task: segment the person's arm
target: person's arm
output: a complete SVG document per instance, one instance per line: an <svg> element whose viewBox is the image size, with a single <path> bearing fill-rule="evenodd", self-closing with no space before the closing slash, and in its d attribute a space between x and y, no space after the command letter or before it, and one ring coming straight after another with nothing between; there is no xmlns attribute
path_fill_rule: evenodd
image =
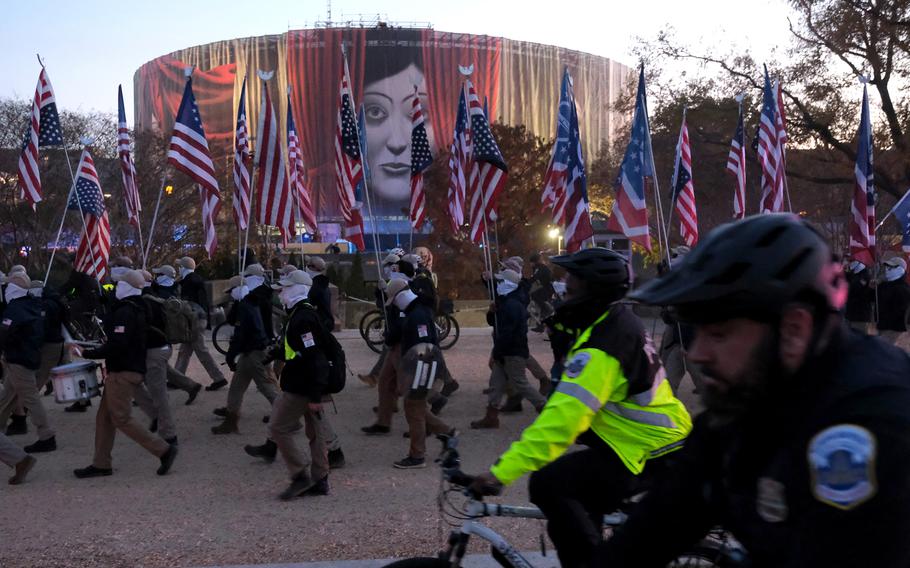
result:
<svg viewBox="0 0 910 568"><path fill-rule="evenodd" d="M239 301L234 305L234 313L236 320L231 338L229 342L228 350L225 356L227 365L232 371L236 369L236 358L242 351L248 340L248 330L251 323L250 310L245 306L241 306Z"/></svg>

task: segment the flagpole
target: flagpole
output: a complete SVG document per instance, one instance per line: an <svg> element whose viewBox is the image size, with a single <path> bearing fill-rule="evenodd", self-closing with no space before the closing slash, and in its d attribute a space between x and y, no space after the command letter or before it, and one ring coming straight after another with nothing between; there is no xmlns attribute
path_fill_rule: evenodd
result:
<svg viewBox="0 0 910 568"><path fill-rule="evenodd" d="M151 225L149 231L149 235L145 245L146 247L145 256L146 260L150 254L150 248L153 241L153 236L157 221L162 197L169 176L170 166L169 164L165 166L165 170L162 176L162 180L158 195Z"/></svg>
<svg viewBox="0 0 910 568"><path fill-rule="evenodd" d="M52 250L44 280L46 286L49 276L53 263L54 258L58 247L68 208L69 202L72 196L75 186L75 181L71 185L64 207L64 210L62 215L54 245Z"/></svg>
<svg viewBox="0 0 910 568"><path fill-rule="evenodd" d="M136 229L138 234L140 254L142 255L142 266L143 270L147 270L147 256L145 250L141 226L140 211L137 210L137 224ZM138 197L138 189L137 191L137 199Z"/></svg>
<svg viewBox="0 0 910 568"><path fill-rule="evenodd" d="M887 219L891 216L900 204L910 195L910 188L905 193L889 211L876 225L874 230L877 232L883 225Z"/></svg>

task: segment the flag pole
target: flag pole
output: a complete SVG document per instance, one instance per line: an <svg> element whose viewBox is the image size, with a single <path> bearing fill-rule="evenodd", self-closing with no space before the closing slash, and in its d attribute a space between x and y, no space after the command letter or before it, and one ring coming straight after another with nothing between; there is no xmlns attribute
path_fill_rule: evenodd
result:
<svg viewBox="0 0 910 568"><path fill-rule="evenodd" d="M905 193L889 211L876 225L874 230L877 232L883 225L888 218L894 213L897 208L910 194L910 188Z"/></svg>
<svg viewBox="0 0 910 568"><path fill-rule="evenodd" d="M95 259L94 248L91 243L86 223L81 201L78 197L78 191L77 193L76 200L80 213L83 230L83 234L86 239L96 282L100 293L102 289ZM75 191L76 181L74 171L72 168L67 148L64 142L64 154L66 158L67 164L71 174L73 185ZM80 141L84 146L88 146L95 140L88 138L81 138Z"/></svg>
<svg viewBox="0 0 910 568"><path fill-rule="evenodd" d="M162 180L158 195L151 225L149 231L149 235L145 244L146 248L145 255L146 260L150 254L150 250L156 225L163 193L169 177L170 166L169 164L165 166L165 170L162 176Z"/></svg>
<svg viewBox="0 0 910 568"><path fill-rule="evenodd" d="M140 211L137 211L137 223L136 230L138 234L139 242L139 247L140 253L142 257L142 266L143 270L147 270L147 256L144 245L142 232L140 215L141 215Z"/></svg>

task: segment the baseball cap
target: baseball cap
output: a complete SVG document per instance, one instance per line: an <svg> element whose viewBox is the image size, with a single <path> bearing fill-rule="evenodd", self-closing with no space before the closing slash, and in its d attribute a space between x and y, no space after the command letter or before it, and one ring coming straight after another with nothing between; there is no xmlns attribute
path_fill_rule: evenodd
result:
<svg viewBox="0 0 910 568"><path fill-rule="evenodd" d="M229 291L233 289L242 285L242 277L238 275L230 277L225 291Z"/></svg>
<svg viewBox="0 0 910 568"><path fill-rule="evenodd" d="M192 270L195 270L196 266L196 262L190 256L185 256L177 260L175 264L176 264L180 267Z"/></svg>
<svg viewBox="0 0 910 568"><path fill-rule="evenodd" d="M243 276L265 276L265 271L261 264L255 263L247 266L243 272Z"/></svg>
<svg viewBox="0 0 910 568"><path fill-rule="evenodd" d="M392 265L396 264L402 258L395 254L389 254L383 259L382 264L383 266Z"/></svg>
<svg viewBox="0 0 910 568"><path fill-rule="evenodd" d="M135 270L129 269L123 276L120 280L124 281L134 288L140 289L144 288L146 282L145 278L140 270Z"/></svg>
<svg viewBox="0 0 910 568"><path fill-rule="evenodd" d="M409 288L409 284L408 281L400 279L391 280L386 291L387 299L385 306L391 305L395 297L404 290Z"/></svg>
<svg viewBox="0 0 910 568"><path fill-rule="evenodd" d="M120 267L133 268L133 260L126 256L118 256L111 264L112 267Z"/></svg>
<svg viewBox="0 0 910 568"><path fill-rule="evenodd" d="M279 268L279 273L282 277L298 269L295 265L291 264L285 264L280 270Z"/></svg>
<svg viewBox="0 0 910 568"><path fill-rule="evenodd" d="M280 278L277 285L272 286L273 289L279 289L283 287L297 285L301 285L312 286L312 278L304 271L300 270L296 270Z"/></svg>
<svg viewBox="0 0 910 568"><path fill-rule="evenodd" d="M26 290L31 287L31 279L23 272L17 272L13 273L10 273L7 280L9 284L14 284L17 286Z"/></svg>
<svg viewBox="0 0 910 568"><path fill-rule="evenodd" d="M312 256L307 258L307 267L320 272L324 271L326 267L326 262L320 257L316 256Z"/></svg>
<svg viewBox="0 0 910 568"><path fill-rule="evenodd" d="M155 274L165 275L172 278L176 278L176 271L173 266L169 265L162 265L162 266L155 268L151 271Z"/></svg>

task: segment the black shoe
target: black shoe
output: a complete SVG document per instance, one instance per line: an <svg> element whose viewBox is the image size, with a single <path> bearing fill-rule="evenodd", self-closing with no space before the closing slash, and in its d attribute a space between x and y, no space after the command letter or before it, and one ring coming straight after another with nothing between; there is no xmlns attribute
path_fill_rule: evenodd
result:
<svg viewBox="0 0 910 568"><path fill-rule="evenodd" d="M460 388L460 384L457 381L453 380L445 384L441 390L441 394L446 397L450 396Z"/></svg>
<svg viewBox="0 0 910 568"><path fill-rule="evenodd" d="M160 476L166 475L171 468L178 452L178 446L175 444L169 444L169 448L160 458L161 465L157 470L157 474Z"/></svg>
<svg viewBox="0 0 910 568"><path fill-rule="evenodd" d="M372 406L373 413L378 413L378 406L374 406L373 408ZM392 409L394 413L398 413L399 411L400 410L396 407Z"/></svg>
<svg viewBox="0 0 910 568"><path fill-rule="evenodd" d="M522 412L523 408L522 403L522 399L519 397L510 397L500 409L500 412L505 413L513 413Z"/></svg>
<svg viewBox="0 0 910 568"><path fill-rule="evenodd" d="M170 445L177 446L178 444L178 440L177 436L174 436L170 438L166 438L165 441L166 442Z"/></svg>
<svg viewBox="0 0 910 568"><path fill-rule="evenodd" d="M264 460L268 463L272 463L276 459L277 453L277 445L271 440L267 440L264 444L258 446L250 445L246 445L244 448L245 452L252 457L260 458Z"/></svg>
<svg viewBox="0 0 910 568"><path fill-rule="evenodd" d="M227 386L228 382L223 379L214 382L211 384L205 387L205 391L216 391L226 386Z"/></svg>
<svg viewBox="0 0 910 568"><path fill-rule="evenodd" d="M55 451L57 447L56 441L54 436L53 436L44 440L39 440L34 443L23 448L26 453L43 453Z"/></svg>
<svg viewBox="0 0 910 568"><path fill-rule="evenodd" d="M53 383L53 381L49 381L45 388L44 395L44 396L48 396L53 394L54 390Z"/></svg>
<svg viewBox="0 0 910 568"><path fill-rule="evenodd" d="M289 501L301 495L314 485L308 475L301 473L296 476L288 487L279 496L280 499L284 501Z"/></svg>
<svg viewBox="0 0 910 568"><path fill-rule="evenodd" d="M304 491L304 495L311 496L324 496L329 495L330 491L330 487L328 481L328 476L325 476L314 484L308 489Z"/></svg>
<svg viewBox="0 0 910 568"><path fill-rule="evenodd" d="M417 469L426 467L426 460L423 458L415 458L409 456L399 461L394 463L393 466L398 469Z"/></svg>
<svg viewBox="0 0 910 568"><path fill-rule="evenodd" d="M262 420L262 421L264 424L268 424L270 420L270 415L265 415Z"/></svg>
<svg viewBox="0 0 910 568"><path fill-rule="evenodd" d="M73 470L74 475L78 478L82 479L95 477L112 476L112 469L98 468L92 465L87 466L89 467Z"/></svg>
<svg viewBox="0 0 910 568"><path fill-rule="evenodd" d="M188 406L192 404L195 400L202 389L202 384L197 384L189 393L188 399L184 404Z"/></svg>
<svg viewBox="0 0 910 568"><path fill-rule="evenodd" d="M447 396L441 396L434 400L430 406L431 413L435 415L439 415L444 406L447 404L448 400Z"/></svg>
<svg viewBox="0 0 910 568"><path fill-rule="evenodd" d="M492 388L485 388L484 390L483 388L482 394L486 395L492 392Z"/></svg>
<svg viewBox="0 0 910 568"><path fill-rule="evenodd" d="M158 419L156 418L157 419L153 419L149 427L149 431L155 434L158 430Z"/></svg>
<svg viewBox="0 0 910 568"><path fill-rule="evenodd" d="M88 407L93 406L90 400L85 401L78 401L69 406L65 407L65 412L86 412Z"/></svg>
<svg viewBox="0 0 910 568"><path fill-rule="evenodd" d="M28 431L28 427L25 415L12 415L11 420L5 432L6 436L25 435Z"/></svg>
<svg viewBox="0 0 910 568"><path fill-rule="evenodd" d="M341 448L336 449L328 451L328 461L330 469L339 469L345 466L346 463L344 455Z"/></svg>
<svg viewBox="0 0 910 568"><path fill-rule="evenodd" d="M166 385L167 390L177 390L180 388L175 385L169 382Z"/></svg>
<svg viewBox="0 0 910 568"><path fill-rule="evenodd" d="M361 428L362 432L366 433L368 435L382 435L390 433L390 427L377 424L373 424L373 425Z"/></svg>
<svg viewBox="0 0 910 568"><path fill-rule="evenodd" d="M213 412L216 416L223 417L227 417L228 413L228 411L226 407L219 407L215 409L214 408Z"/></svg>

